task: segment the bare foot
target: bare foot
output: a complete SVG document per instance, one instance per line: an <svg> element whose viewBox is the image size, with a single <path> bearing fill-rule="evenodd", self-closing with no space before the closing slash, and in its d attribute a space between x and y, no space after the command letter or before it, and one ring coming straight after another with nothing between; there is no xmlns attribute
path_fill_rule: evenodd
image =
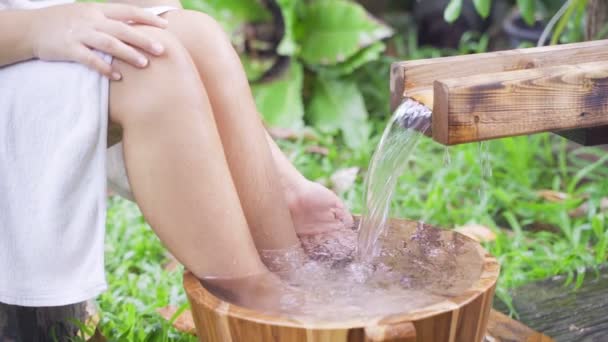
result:
<svg viewBox="0 0 608 342"><path fill-rule="evenodd" d="M301 185L292 191L287 191L287 196L288 204L293 222L297 233L301 237L307 235L314 235L338 230L349 229L353 227L353 220L352 216L339 197L334 193L320 184L312 181L304 180Z"/></svg>
<svg viewBox="0 0 608 342"><path fill-rule="evenodd" d="M265 312L280 312L281 308L295 306L301 301L301 292L291 287L287 284L276 274L270 272L266 272L246 277L214 279L204 279L200 281L206 289L222 300L244 307Z"/></svg>
<svg viewBox="0 0 608 342"><path fill-rule="evenodd" d="M303 248L306 253L312 260L324 262L330 262L333 267L343 266L351 262L355 259L357 237L356 230L354 228L342 228L337 230L315 234L304 235L300 236Z"/></svg>

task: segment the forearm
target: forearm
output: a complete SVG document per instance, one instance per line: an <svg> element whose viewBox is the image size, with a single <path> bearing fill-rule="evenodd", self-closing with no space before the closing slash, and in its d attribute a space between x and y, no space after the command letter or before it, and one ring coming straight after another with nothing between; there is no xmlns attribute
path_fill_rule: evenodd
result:
<svg viewBox="0 0 608 342"><path fill-rule="evenodd" d="M34 22L34 18L37 12L36 10L4 10L0 12L0 67L34 58L34 46L31 32Z"/></svg>

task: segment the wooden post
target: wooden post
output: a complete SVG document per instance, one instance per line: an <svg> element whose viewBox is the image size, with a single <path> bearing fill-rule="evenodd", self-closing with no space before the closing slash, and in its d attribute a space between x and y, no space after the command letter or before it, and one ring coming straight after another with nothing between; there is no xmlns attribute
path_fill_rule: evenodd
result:
<svg viewBox="0 0 608 342"><path fill-rule="evenodd" d="M4 304L0 302L0 341L23 341L42 342L67 341L76 336L79 330L77 326L72 323L72 320L84 322L86 318L86 303L80 303L71 305L54 307L24 307Z"/></svg>

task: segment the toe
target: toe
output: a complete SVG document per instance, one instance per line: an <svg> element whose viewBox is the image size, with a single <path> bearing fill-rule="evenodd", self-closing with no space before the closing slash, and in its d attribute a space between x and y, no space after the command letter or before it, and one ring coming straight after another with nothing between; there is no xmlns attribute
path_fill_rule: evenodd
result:
<svg viewBox="0 0 608 342"><path fill-rule="evenodd" d="M343 224L344 228L352 228L354 225L354 221L352 216L347 210L338 208L337 209L333 209L334 214L336 219L340 221Z"/></svg>

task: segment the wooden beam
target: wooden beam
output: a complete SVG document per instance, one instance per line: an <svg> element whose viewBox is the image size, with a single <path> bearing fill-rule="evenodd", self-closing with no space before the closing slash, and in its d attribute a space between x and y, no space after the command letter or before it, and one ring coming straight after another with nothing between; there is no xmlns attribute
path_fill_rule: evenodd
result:
<svg viewBox="0 0 608 342"><path fill-rule="evenodd" d="M400 103L403 98L409 96L409 93L418 91L425 88L432 88L434 81L438 80L455 78L499 72L578 64L608 60L608 39L595 41L536 48L521 49L448 57L408 61L392 63L391 72L391 90L393 110Z"/></svg>
<svg viewBox="0 0 608 342"><path fill-rule="evenodd" d="M433 138L439 142L448 145L542 132L599 126L608 124L608 62L598 62L574 65L486 74L435 81L434 90L433 127Z"/></svg>
<svg viewBox="0 0 608 342"><path fill-rule="evenodd" d="M491 310L488 326L486 341L501 342L511 342L515 341L524 342L554 342L553 339L538 332L537 332L521 323L512 319L505 315L495 310Z"/></svg>
<svg viewBox="0 0 608 342"><path fill-rule="evenodd" d="M595 269L591 268L586 271L585 280L580 288L575 288L573 284L566 286L567 275L554 276L544 280L524 285L510 291L513 305L521 322L529 327L552 337L558 341L606 341L608 336L608 287L608 264ZM503 312L509 312L508 308L500 301L496 301L495 308Z"/></svg>

